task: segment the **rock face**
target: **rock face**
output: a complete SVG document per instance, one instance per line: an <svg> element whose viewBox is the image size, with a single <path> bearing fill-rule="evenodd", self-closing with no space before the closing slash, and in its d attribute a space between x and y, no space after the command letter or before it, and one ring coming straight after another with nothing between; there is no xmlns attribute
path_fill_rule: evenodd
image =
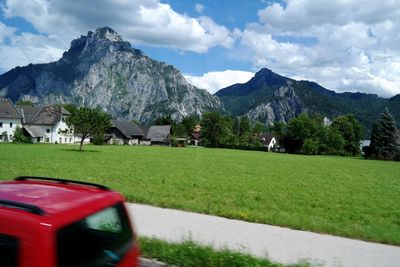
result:
<svg viewBox="0 0 400 267"><path fill-rule="evenodd" d="M143 54L140 50L133 49L129 43L124 41L120 35L110 28L104 27L72 41L69 50L65 52L60 60L54 63L29 65L25 67L18 67L0 76L0 95L8 97L15 101L22 99L42 104L71 103L78 106L99 107L116 119L134 120L147 123L162 115L171 114L173 118L178 120L185 116L194 114L200 115L205 111L223 109L220 101L205 90L199 89L188 83L180 72L170 65L156 61Z"/></svg>
<svg viewBox="0 0 400 267"><path fill-rule="evenodd" d="M277 74L268 69L261 69L251 80L243 84L236 84L225 88L218 91L215 95L219 97L225 108L232 116L247 116L254 121L261 121L267 124L272 124L276 121L288 122L292 118L303 112L311 114L318 113L331 119L341 114L353 113L356 117L365 127L367 135L380 112L381 113L387 106L399 123L400 119L400 94L389 99L382 98L372 94L356 93L336 93L326 89L314 82L306 81L297 81Z"/></svg>
<svg viewBox="0 0 400 267"><path fill-rule="evenodd" d="M296 94L294 86L295 81L279 75L267 69L263 69L257 72L251 80L244 84L236 84L220 90L216 94L224 104L226 108L232 115L237 116L245 115L254 121L262 121L268 124L272 124L276 121L288 122L292 118L305 111L300 98Z"/></svg>

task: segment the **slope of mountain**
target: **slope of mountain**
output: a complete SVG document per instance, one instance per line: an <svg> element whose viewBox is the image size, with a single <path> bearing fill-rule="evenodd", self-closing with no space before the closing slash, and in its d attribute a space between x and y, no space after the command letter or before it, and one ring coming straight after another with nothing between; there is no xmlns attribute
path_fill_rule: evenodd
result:
<svg viewBox="0 0 400 267"><path fill-rule="evenodd" d="M112 29L104 27L72 41L69 50L64 53L61 59L56 62L45 64L33 64L23 67L17 67L0 76L0 95L7 97L14 101L22 99L44 104L53 103L71 103L79 106L100 107L116 119L136 120L145 123L149 122L163 114L171 114L175 120L191 114L200 114L208 110L219 110L223 107L218 99L211 95L205 90L199 89L186 82L182 74L172 66L152 59L145 55L139 50L135 49Z"/></svg>
<svg viewBox="0 0 400 267"><path fill-rule="evenodd" d="M297 81L277 74L268 69L261 69L251 80L243 84L236 84L225 88L218 91L215 95L218 96L228 112L235 116L245 115L249 117L253 120L258 120L270 124L276 121L282 121L286 122L303 112L311 113L318 113L329 118L333 118L341 114L352 113L363 123L368 133L379 114L383 111L387 106L400 124L400 95L395 96L390 99L381 98L374 94L354 93L337 93L324 88L315 82L305 81Z"/></svg>

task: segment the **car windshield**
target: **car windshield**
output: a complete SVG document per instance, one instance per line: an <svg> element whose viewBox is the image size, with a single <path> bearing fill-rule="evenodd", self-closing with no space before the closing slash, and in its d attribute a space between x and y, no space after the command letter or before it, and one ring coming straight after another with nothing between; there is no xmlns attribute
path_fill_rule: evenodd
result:
<svg viewBox="0 0 400 267"><path fill-rule="evenodd" d="M59 230L57 236L58 266L63 267L104 266L116 266L120 260L133 244L133 235L127 214L122 203L116 205L102 210L79 221L73 223Z"/></svg>

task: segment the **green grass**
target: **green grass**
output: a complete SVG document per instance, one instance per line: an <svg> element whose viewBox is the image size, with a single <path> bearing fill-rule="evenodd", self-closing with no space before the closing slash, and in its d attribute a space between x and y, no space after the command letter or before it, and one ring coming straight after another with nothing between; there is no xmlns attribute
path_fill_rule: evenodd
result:
<svg viewBox="0 0 400 267"><path fill-rule="evenodd" d="M22 175L50 176L77 179L104 184L123 193L129 201L187 210L256 222L265 223L386 243L400 245L400 162L369 161L358 158L319 156L307 156L219 149L192 148L106 146L84 146L85 152L76 152L77 146L59 145L28 145L0 144L0 179L8 179Z"/></svg>
<svg viewBox="0 0 400 267"><path fill-rule="evenodd" d="M140 238L140 246L142 257L154 259L176 266L189 267L201 267L205 266L214 267L245 267L278 267L283 265L272 263L268 260L254 257L247 254L229 250L228 249L216 250L209 246L198 245L189 240L185 241L182 243L168 243L164 241L152 238ZM309 266L305 264L291 265L292 266Z"/></svg>

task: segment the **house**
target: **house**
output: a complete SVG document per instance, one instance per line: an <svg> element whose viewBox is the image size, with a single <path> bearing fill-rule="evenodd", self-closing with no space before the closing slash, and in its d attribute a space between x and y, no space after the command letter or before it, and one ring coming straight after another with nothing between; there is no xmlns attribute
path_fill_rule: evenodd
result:
<svg viewBox="0 0 400 267"><path fill-rule="evenodd" d="M199 146L201 143L201 133L199 132L193 132L189 137L188 144L194 146Z"/></svg>
<svg viewBox="0 0 400 267"><path fill-rule="evenodd" d="M22 116L14 105L10 99L0 98L0 142L14 141L13 140L14 133L17 127L22 127Z"/></svg>
<svg viewBox="0 0 400 267"><path fill-rule="evenodd" d="M141 144L146 144L143 142L150 142L151 145L168 145L168 147L171 143L171 125L155 125L150 127L146 136L146 137Z"/></svg>
<svg viewBox="0 0 400 267"><path fill-rule="evenodd" d="M264 147L266 147L268 151L270 151L276 147L277 143L276 139L272 134L268 133L259 133L258 135L257 133L257 138L261 143Z"/></svg>
<svg viewBox="0 0 400 267"><path fill-rule="evenodd" d="M122 144L135 145L139 145L139 141L143 139L144 135L142 131L139 126L134 123L129 121L113 120L112 123L112 127L107 131L105 136L105 140L107 144Z"/></svg>
<svg viewBox="0 0 400 267"><path fill-rule="evenodd" d="M70 114L68 111L61 106L55 105L49 105L47 106L38 107L30 106L19 106L18 108L23 118L23 126L24 134L31 139L32 142L37 143L60 143L73 144L76 140L73 130L68 127L65 121Z"/></svg>

